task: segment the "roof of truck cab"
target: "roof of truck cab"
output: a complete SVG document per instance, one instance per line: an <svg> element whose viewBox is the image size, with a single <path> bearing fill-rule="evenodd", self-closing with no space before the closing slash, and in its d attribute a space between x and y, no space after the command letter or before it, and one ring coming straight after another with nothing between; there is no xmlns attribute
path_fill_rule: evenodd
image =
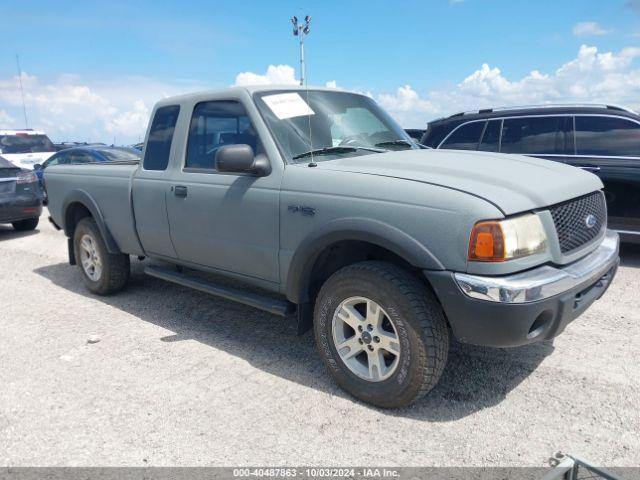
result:
<svg viewBox="0 0 640 480"><path fill-rule="evenodd" d="M175 96L165 98L157 102L157 105L168 105L193 100L200 99L207 96L218 96L234 92L245 92L251 95L255 93L275 91L298 91L303 93L307 91L325 91L351 93L361 95L360 93L346 90L339 88L320 87L312 86L306 87L295 85L251 85L249 86L240 86L217 89L206 90Z"/></svg>

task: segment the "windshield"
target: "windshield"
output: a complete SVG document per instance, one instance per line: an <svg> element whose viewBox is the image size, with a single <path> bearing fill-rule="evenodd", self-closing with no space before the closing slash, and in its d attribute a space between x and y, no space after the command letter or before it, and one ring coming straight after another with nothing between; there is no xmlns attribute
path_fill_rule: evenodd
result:
<svg viewBox="0 0 640 480"><path fill-rule="evenodd" d="M97 152L104 157L108 162L115 161L139 161L141 156L141 152L136 150L130 149L112 148L110 149L97 149Z"/></svg>
<svg viewBox="0 0 640 480"><path fill-rule="evenodd" d="M45 135L17 134L19 135L0 135L0 152L7 154L35 153L38 152L55 152L56 150L50 139Z"/></svg>
<svg viewBox="0 0 640 480"><path fill-rule="evenodd" d="M381 151L417 148L401 127L369 97L344 92L291 90L264 92L256 95L256 103L287 161L294 163L310 161L312 152L319 157L313 157L316 161L354 156L375 154Z"/></svg>

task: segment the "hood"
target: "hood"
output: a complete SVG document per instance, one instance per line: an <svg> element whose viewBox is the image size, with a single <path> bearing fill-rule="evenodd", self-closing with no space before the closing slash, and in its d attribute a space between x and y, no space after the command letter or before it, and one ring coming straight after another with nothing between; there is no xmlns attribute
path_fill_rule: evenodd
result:
<svg viewBox="0 0 640 480"><path fill-rule="evenodd" d="M316 168L397 178L432 184L461 191L483 198L496 206L507 215L545 207L601 189L603 185L598 177L583 170L557 162L519 155L510 155L484 152L447 150L405 150L360 156L319 162Z"/></svg>
<svg viewBox="0 0 640 480"><path fill-rule="evenodd" d="M32 170L35 164L41 164L43 163L56 152L38 152L36 153L27 153L11 154L3 153L2 157L19 167L24 168L30 169Z"/></svg>

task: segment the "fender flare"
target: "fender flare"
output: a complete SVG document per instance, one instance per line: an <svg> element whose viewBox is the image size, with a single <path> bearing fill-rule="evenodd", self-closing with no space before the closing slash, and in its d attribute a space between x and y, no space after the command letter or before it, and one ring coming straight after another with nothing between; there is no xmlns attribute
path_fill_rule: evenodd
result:
<svg viewBox="0 0 640 480"><path fill-rule="evenodd" d="M399 229L383 222L364 218L353 217L334 220L328 223L308 236L300 243L293 256L288 270L285 293L288 300L294 303L299 304L307 302L312 268L319 255L329 246L337 242L346 240L363 241L382 247L396 254L415 267L433 270L444 270L442 263L431 253L427 247Z"/></svg>
<svg viewBox="0 0 640 480"><path fill-rule="evenodd" d="M89 210L99 229L109 253L113 254L122 253L115 239L107 227L103 214L97 204L88 193L79 189L71 191L67 196L63 205L63 229L68 238L72 238L73 232L72 226L68 222L67 215L69 207L75 203L79 203Z"/></svg>

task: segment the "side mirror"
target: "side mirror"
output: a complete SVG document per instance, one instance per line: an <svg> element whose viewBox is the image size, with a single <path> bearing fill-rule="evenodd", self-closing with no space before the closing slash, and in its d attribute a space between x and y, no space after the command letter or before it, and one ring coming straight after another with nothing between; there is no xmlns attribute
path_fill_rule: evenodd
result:
<svg viewBox="0 0 640 480"><path fill-rule="evenodd" d="M36 170L42 170L43 168L42 164L34 164L33 169Z"/></svg>
<svg viewBox="0 0 640 480"><path fill-rule="evenodd" d="M218 171L222 172L237 173L249 173L258 176L267 176L271 171L269 162L265 155L261 155L255 156L252 147L246 144L236 144L234 145L227 145L220 148L216 153L215 158L215 162Z"/></svg>

